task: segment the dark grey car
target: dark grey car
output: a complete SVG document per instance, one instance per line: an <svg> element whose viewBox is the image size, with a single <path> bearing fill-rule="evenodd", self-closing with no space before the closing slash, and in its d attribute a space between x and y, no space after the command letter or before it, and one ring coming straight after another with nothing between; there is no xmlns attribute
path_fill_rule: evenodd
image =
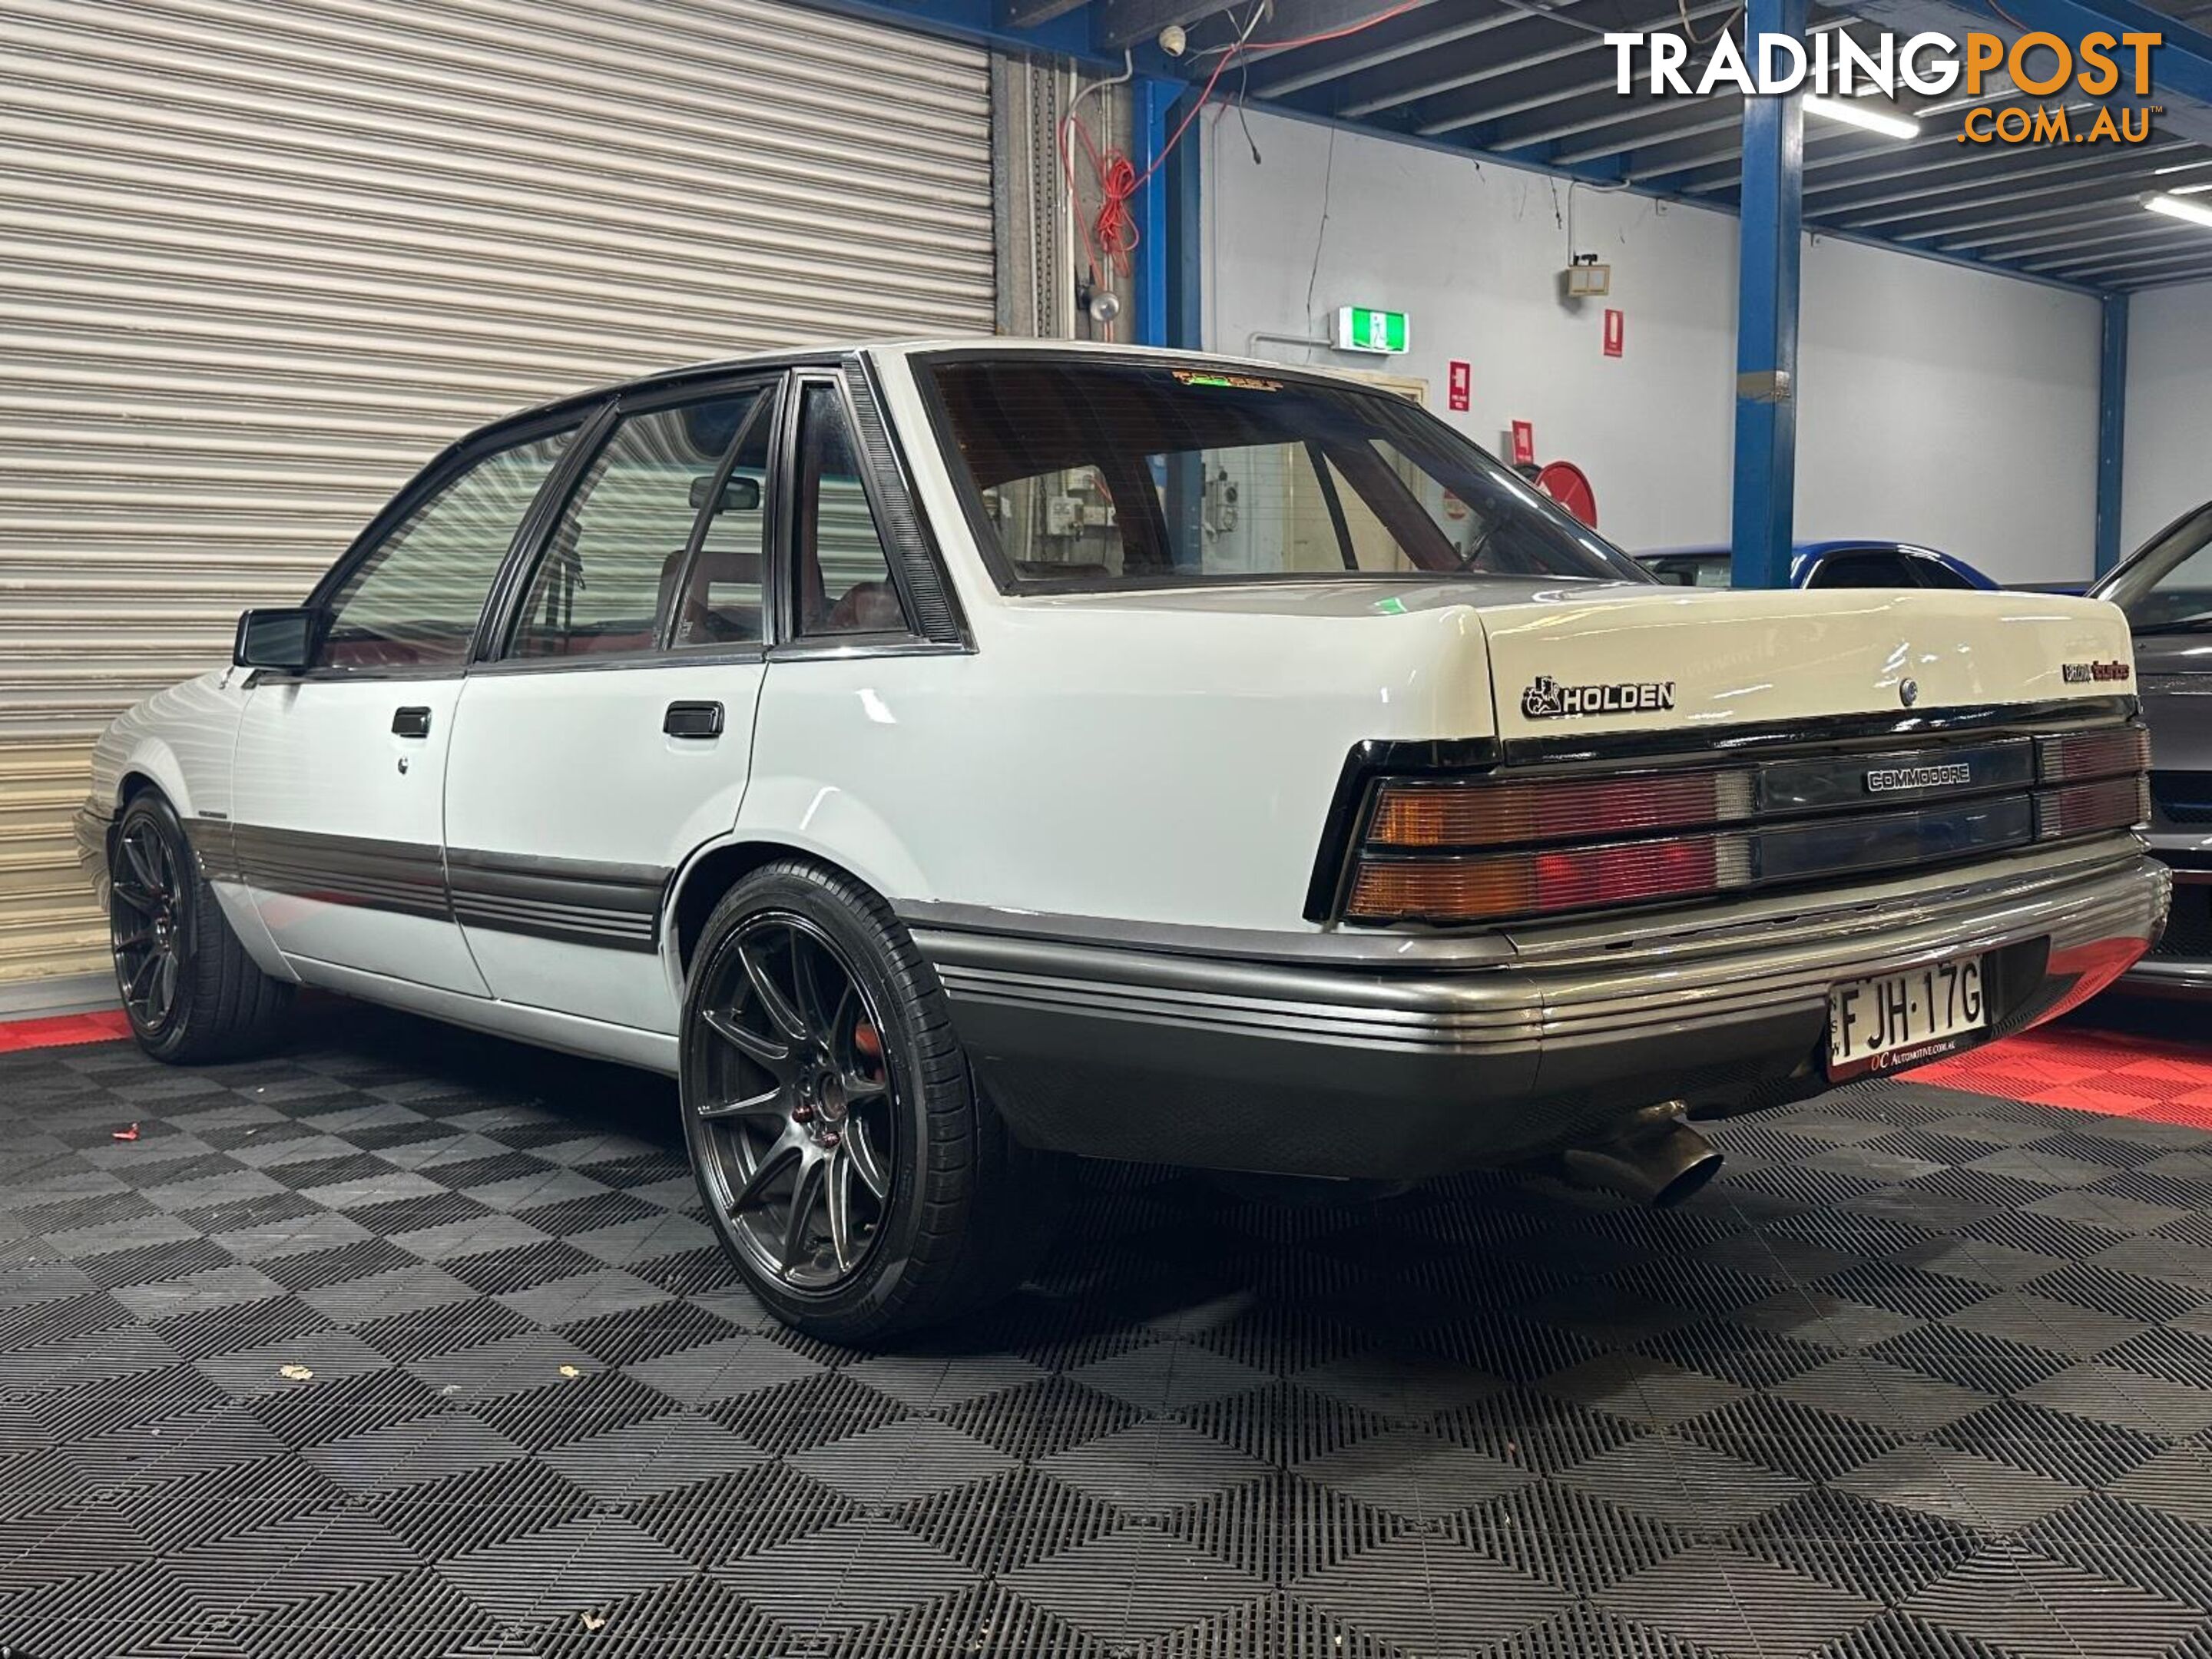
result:
<svg viewBox="0 0 2212 1659"><path fill-rule="evenodd" d="M2175 870L2171 919L2163 940L2123 978L2124 988L2142 992L2212 999L2212 501L2169 525L2091 591L2120 605L2132 625L2142 709L2153 738L2153 850Z"/></svg>

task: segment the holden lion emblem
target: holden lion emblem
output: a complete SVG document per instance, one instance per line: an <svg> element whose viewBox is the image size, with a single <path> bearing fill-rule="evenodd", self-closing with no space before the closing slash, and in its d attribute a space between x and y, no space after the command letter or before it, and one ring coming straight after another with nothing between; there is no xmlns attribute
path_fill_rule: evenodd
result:
<svg viewBox="0 0 2212 1659"><path fill-rule="evenodd" d="M1560 685L1550 676L1538 676L1524 690L1520 702L1523 717L1530 720L1670 709L1674 706L1674 682L1614 683L1584 685Z"/></svg>

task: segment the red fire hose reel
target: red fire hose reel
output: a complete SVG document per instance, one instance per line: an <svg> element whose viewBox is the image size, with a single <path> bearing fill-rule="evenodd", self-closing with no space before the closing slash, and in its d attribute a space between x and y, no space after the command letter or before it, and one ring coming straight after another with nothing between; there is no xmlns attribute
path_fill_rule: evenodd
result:
<svg viewBox="0 0 2212 1659"><path fill-rule="evenodd" d="M1545 465L1534 477L1534 486L1563 507L1571 516L1589 527L1596 528L1598 519L1594 489L1586 474L1571 462L1559 460Z"/></svg>

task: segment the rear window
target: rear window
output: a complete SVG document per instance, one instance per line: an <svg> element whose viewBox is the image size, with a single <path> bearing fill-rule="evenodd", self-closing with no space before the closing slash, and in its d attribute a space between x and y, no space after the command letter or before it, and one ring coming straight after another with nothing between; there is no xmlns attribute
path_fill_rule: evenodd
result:
<svg viewBox="0 0 2212 1659"><path fill-rule="evenodd" d="M1024 587L1138 586L1221 580L1510 575L1650 581L1648 574L1498 462L1402 398L1350 386L1237 368L1026 354L925 360L920 372L934 394L952 465L1003 580Z"/></svg>

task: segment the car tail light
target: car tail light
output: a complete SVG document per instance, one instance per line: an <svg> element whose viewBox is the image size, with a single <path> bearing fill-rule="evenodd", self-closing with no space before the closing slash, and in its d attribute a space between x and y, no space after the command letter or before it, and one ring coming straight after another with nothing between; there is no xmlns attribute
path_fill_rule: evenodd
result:
<svg viewBox="0 0 2212 1659"><path fill-rule="evenodd" d="M1500 783L1490 781L1392 781L1381 787L1367 837L1371 845L1413 848L1477 848L1585 837L1600 833L1615 836L1644 830L1711 825L1750 816L1752 782L1748 773L1708 770L1597 780Z"/></svg>
<svg viewBox="0 0 2212 1659"><path fill-rule="evenodd" d="M2070 785L2040 793L2034 801L2037 839L2054 840L2099 831L2136 828L2147 824L2151 812L2148 778L2140 775Z"/></svg>
<svg viewBox="0 0 2212 1659"><path fill-rule="evenodd" d="M1357 921L1497 919L1708 894L1742 884L1748 877L1748 849L1741 838L1730 836L1698 836L1455 858L1362 857L1356 868L1346 915Z"/></svg>
<svg viewBox="0 0 2212 1659"><path fill-rule="evenodd" d="M2067 782L2146 771L2151 763L2148 732L2140 726L2125 726L2042 738L2038 740L2039 769L2044 781Z"/></svg>

